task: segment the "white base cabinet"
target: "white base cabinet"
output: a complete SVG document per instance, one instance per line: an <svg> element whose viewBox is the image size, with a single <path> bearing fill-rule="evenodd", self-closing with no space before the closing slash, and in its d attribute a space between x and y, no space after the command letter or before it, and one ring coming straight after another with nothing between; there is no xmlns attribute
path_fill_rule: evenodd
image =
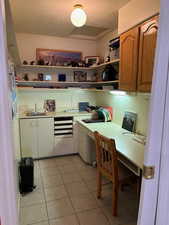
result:
<svg viewBox="0 0 169 225"><path fill-rule="evenodd" d="M20 136L21 152L21 156L24 157L29 157L38 158L38 148L37 131L37 120L33 119L20 119Z"/></svg>
<svg viewBox="0 0 169 225"><path fill-rule="evenodd" d="M86 129L84 129L75 121L80 120L87 119L91 119L92 115L93 114L89 114L89 115L82 116L78 116L74 118L74 148L76 152L78 152L81 157L86 163L91 164L95 159L95 146L94 142L88 135Z"/></svg>
<svg viewBox="0 0 169 225"><path fill-rule="evenodd" d="M91 118L91 114L87 115L73 116L62 117L46 118L33 118L29 119L29 118L20 119L20 133L21 153L22 157L42 158L55 156L72 154L76 153L85 154L86 151L81 149L82 148L86 149L87 147L86 145L87 141L82 140L84 139L83 134L79 136L79 131L77 123L77 120L88 119L86 118Z"/></svg>
<svg viewBox="0 0 169 225"><path fill-rule="evenodd" d="M31 157L36 158L47 157L51 155L53 151L54 141L54 125L53 118L37 118L33 119L20 119L20 128L21 148L21 153L22 157Z"/></svg>
<svg viewBox="0 0 169 225"><path fill-rule="evenodd" d="M53 118L41 118L43 119L38 119L38 136L37 134L38 140L38 154L40 158L43 157L47 157L53 155L54 139L54 127Z"/></svg>
<svg viewBox="0 0 169 225"><path fill-rule="evenodd" d="M84 128L79 125L78 126L78 150L79 154L84 161L89 164L91 164L96 160L96 156L95 143L93 139L88 136L88 131Z"/></svg>
<svg viewBox="0 0 169 225"><path fill-rule="evenodd" d="M90 114L88 115L75 116L74 118L73 131L73 142L74 152L79 153L80 155L80 150L81 142L79 138L79 134L80 136L79 132L79 130L80 132L79 127L77 122L78 120L91 119L92 115L91 117L92 114Z"/></svg>
<svg viewBox="0 0 169 225"><path fill-rule="evenodd" d="M73 145L73 138L71 137L55 137L54 144L54 155L66 155L76 153L74 150Z"/></svg>
<svg viewBox="0 0 169 225"><path fill-rule="evenodd" d="M73 116L69 116L65 117L61 116L62 117L55 117L54 120L54 136L55 134L54 141L54 155L66 155L74 153L73 142Z"/></svg>

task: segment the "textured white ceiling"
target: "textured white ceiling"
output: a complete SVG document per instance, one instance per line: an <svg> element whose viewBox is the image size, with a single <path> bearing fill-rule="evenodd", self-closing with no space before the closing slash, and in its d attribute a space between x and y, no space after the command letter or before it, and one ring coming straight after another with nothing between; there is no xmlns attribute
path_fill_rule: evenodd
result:
<svg viewBox="0 0 169 225"><path fill-rule="evenodd" d="M107 29L113 30L117 28L117 10L127 3L129 0L73 0L17 0L11 0L11 7L14 21L14 25L16 32L24 32L37 34L52 35L61 36L78 35L89 36L93 37L98 35L103 32ZM70 14L73 9L73 5L77 4L78 3L83 5L88 17L86 26L78 29L73 26L70 21Z"/></svg>

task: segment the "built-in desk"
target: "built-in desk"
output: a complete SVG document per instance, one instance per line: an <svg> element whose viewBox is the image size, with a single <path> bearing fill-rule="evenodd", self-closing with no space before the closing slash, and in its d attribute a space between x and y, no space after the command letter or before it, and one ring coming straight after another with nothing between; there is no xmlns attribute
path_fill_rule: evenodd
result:
<svg viewBox="0 0 169 225"><path fill-rule="evenodd" d="M124 129L123 129L118 125L114 123L110 122L89 123L85 123L81 121L78 122L79 126L79 132L83 131L89 136L93 139L94 139L93 131L97 131L101 134L109 138L115 139L116 145L117 150L119 154L119 160L135 173L135 174L140 175L140 171L141 171L143 167L144 155L144 149L145 145L134 140L133 141L134 135L134 134L128 132ZM90 148L86 148L85 151L90 151ZM81 146L84 143L80 143ZM84 137L84 132L83 135Z"/></svg>

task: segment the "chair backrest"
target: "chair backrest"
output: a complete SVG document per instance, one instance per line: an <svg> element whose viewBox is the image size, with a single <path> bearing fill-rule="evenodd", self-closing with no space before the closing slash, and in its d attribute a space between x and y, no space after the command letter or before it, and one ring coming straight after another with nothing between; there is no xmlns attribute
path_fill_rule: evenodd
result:
<svg viewBox="0 0 169 225"><path fill-rule="evenodd" d="M94 132L96 147L96 154L97 166L100 171L107 177L112 180L113 183L117 183L119 179L118 178L118 164L117 153L116 149L115 140L107 138L100 134L96 131L97 132Z"/></svg>

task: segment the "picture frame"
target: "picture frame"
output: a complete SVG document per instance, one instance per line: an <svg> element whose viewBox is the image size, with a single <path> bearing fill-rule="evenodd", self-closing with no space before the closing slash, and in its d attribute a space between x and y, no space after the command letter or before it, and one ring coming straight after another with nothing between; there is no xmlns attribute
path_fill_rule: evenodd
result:
<svg viewBox="0 0 169 225"><path fill-rule="evenodd" d="M47 81L52 81L52 75L48 74L47 74L45 75L44 76L44 80Z"/></svg>
<svg viewBox="0 0 169 225"><path fill-rule="evenodd" d="M83 71L74 71L74 81L77 82L86 82L87 80L87 73Z"/></svg>
<svg viewBox="0 0 169 225"><path fill-rule="evenodd" d="M48 99L44 101L44 108L45 112L55 112L56 109L55 100L51 99Z"/></svg>
<svg viewBox="0 0 169 225"><path fill-rule="evenodd" d="M43 81L44 79L44 74L42 73L38 73L37 76L37 80L39 81Z"/></svg>
<svg viewBox="0 0 169 225"><path fill-rule="evenodd" d="M98 56L86 56L85 59L85 63L90 66L97 65L99 64L100 57Z"/></svg>
<svg viewBox="0 0 169 225"><path fill-rule="evenodd" d="M73 51L49 49L37 48L36 51L36 58L37 62L43 61L45 65L54 66L62 66L71 64L71 62L78 63L82 60L82 52L78 51Z"/></svg>
<svg viewBox="0 0 169 225"><path fill-rule="evenodd" d="M58 81L61 82L65 82L66 80L66 74L58 74Z"/></svg>
<svg viewBox="0 0 169 225"><path fill-rule="evenodd" d="M130 112L125 112L124 115L122 124L122 128L127 130L131 132L135 132L136 125L137 115L136 113Z"/></svg>

